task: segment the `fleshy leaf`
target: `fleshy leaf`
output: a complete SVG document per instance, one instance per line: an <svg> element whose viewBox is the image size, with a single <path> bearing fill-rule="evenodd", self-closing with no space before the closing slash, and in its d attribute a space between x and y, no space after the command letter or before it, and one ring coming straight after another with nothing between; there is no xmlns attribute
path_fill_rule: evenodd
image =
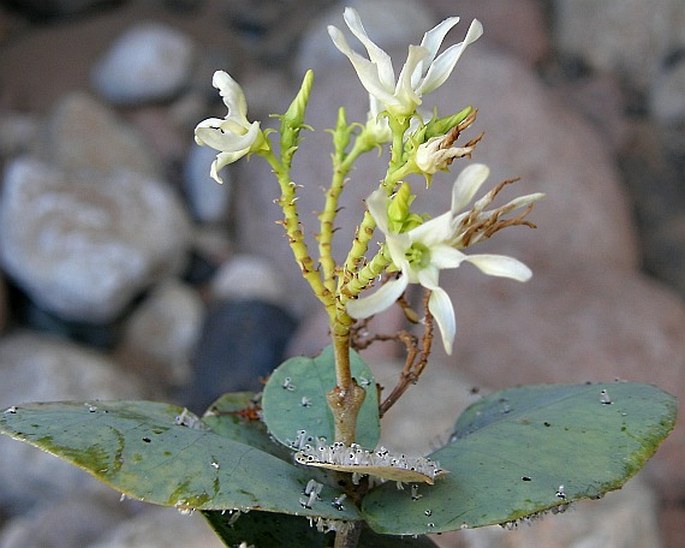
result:
<svg viewBox="0 0 685 548"><path fill-rule="evenodd" d="M257 396L254 392L236 392L224 394L211 405L201 419L212 431L221 436L254 447L271 454L292 464L292 452L287 450L281 445L272 440L268 433L264 424L258 417Z"/></svg>
<svg viewBox="0 0 685 548"><path fill-rule="evenodd" d="M236 546L244 541L251 546L277 546L281 548L321 548L333 546L334 532L325 533L317 531L315 518L311 526L307 518L288 515L259 512L252 512L235 517L228 513L211 511L202 513L227 546ZM380 535L364 526L359 541L358 548L429 548L437 546L428 538L423 536L415 538Z"/></svg>
<svg viewBox="0 0 685 548"><path fill-rule="evenodd" d="M298 357L289 359L278 367L269 378L262 397L263 417L269 431L279 442L289 447L299 449L303 439L308 443L316 443L317 438L324 437L330 443L334 438L334 420L326 399L326 393L334 387L336 383L332 348L328 346L317 358ZM352 352L351 359L351 367L352 375L367 392L358 416L357 425L357 441L362 447L372 448L377 445L380 435L380 423L378 413L378 399L376 386L371 370L356 353Z"/></svg>
<svg viewBox="0 0 685 548"><path fill-rule="evenodd" d="M458 421L449 443L429 456L450 473L432 485L399 492L389 483L372 490L363 501L362 512L371 527L378 532L389 534L418 534L509 523L547 511L561 511L573 500L599 498L607 492L619 488L643 466L674 427L676 412L676 398L650 385L618 382L610 384L526 386L494 393L468 408Z"/></svg>
<svg viewBox="0 0 685 548"><path fill-rule="evenodd" d="M84 469L103 482L133 498L160 505L208 510L239 509L259 509L267 511L352 520L360 518L356 508L349 503L342 512L332 507L329 502L341 494L337 489L324 485L320 497L310 508L304 508L300 501L304 489L312 474L261 450L232 440L213 432L200 420L179 407L162 403L120 401L83 403L70 402L38 403L10 407L0 414L0 432L35 446Z"/></svg>

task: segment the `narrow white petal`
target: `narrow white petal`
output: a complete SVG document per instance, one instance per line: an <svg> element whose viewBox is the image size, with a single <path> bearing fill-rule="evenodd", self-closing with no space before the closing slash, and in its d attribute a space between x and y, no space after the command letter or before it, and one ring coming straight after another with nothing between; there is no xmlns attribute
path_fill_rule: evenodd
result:
<svg viewBox="0 0 685 548"><path fill-rule="evenodd" d="M459 267L462 262L467 259L467 255L449 245L443 244L431 248L431 263L440 269L453 268Z"/></svg>
<svg viewBox="0 0 685 548"><path fill-rule="evenodd" d="M198 126L195 131L196 143L205 145L220 151L229 152L233 152L248 148L248 150L257 138L259 131L259 122L253 122L249 127L246 133L242 134L221 131L220 129L216 129Z"/></svg>
<svg viewBox="0 0 685 548"><path fill-rule="evenodd" d="M223 184L223 180L219 174L222 168L236 161L249 152L249 148L243 151L235 152L223 152L217 155L210 168L210 176L220 184Z"/></svg>
<svg viewBox="0 0 685 548"><path fill-rule="evenodd" d="M443 84L450 75L459 59L465 50L467 46L476 41L482 35L483 31L482 25L478 20L474 19L471 24L463 42L449 47L433 61L427 71L426 75L417 91L421 94L426 94L434 90Z"/></svg>
<svg viewBox="0 0 685 548"><path fill-rule="evenodd" d="M487 165L477 163L470 165L463 169L457 178L453 186L451 210L454 215L466 207L488 176L490 171Z"/></svg>
<svg viewBox="0 0 685 548"><path fill-rule="evenodd" d="M505 213L519 209L537 201L545 197L545 193L533 193L518 197L512 200L500 208L498 209Z"/></svg>
<svg viewBox="0 0 685 548"><path fill-rule="evenodd" d="M429 54L427 49L420 46L410 45L409 48L407 59L400 73L395 90L395 95L403 106L405 106L405 113L413 112L416 106L421 103L421 97L414 88L418 83L421 71L420 64Z"/></svg>
<svg viewBox="0 0 685 548"><path fill-rule="evenodd" d="M381 76L377 65L362 56L356 52L350 47L341 31L333 26L329 26L328 29L329 34L336 48L349 58L362 84L368 92L385 104L395 101L393 94L393 85L386 87L381 80Z"/></svg>
<svg viewBox="0 0 685 548"><path fill-rule="evenodd" d="M442 243L450 239L453 235L452 216L449 211L439 216L429 220L407 232L412 241L421 243L430 248L435 245Z"/></svg>
<svg viewBox="0 0 685 548"><path fill-rule="evenodd" d="M347 305L347 311L350 316L356 319L361 319L369 317L378 313L388 308L393 305L405 290L408 284L407 276L402 275L398 279L389 281L382 286L374 293L366 297L351 301Z"/></svg>
<svg viewBox="0 0 685 548"><path fill-rule="evenodd" d="M388 91L393 89L395 85L395 76L391 58L383 49L378 46L369 38L358 13L355 9L347 7L344 12L344 19L349 29L365 47L369 56L371 62L376 65L379 79L383 87Z"/></svg>
<svg viewBox="0 0 685 548"><path fill-rule="evenodd" d="M476 254L467 256L465 260L471 263L478 268L484 273L493 276L510 278L519 281L524 282L530 279L532 275L532 271L523 263L509 256L489 254Z"/></svg>
<svg viewBox="0 0 685 548"><path fill-rule="evenodd" d="M439 286L439 277L440 271L436 266L431 264L419 270L417 270L413 273L415 278L414 283L420 283L423 287L432 291L440 289Z"/></svg>
<svg viewBox="0 0 685 548"><path fill-rule="evenodd" d="M451 300L445 291L438 287L432 291L429 301L429 310L433 316L439 328L446 353L451 356L453 343L456 333L456 322L454 310Z"/></svg>
<svg viewBox="0 0 685 548"><path fill-rule="evenodd" d="M386 237L391 234L388 223L388 213L389 199L384 190L380 189L376 189L366 200L366 205L377 226Z"/></svg>
<svg viewBox="0 0 685 548"><path fill-rule="evenodd" d="M425 62L428 64L432 63L435 58L440 47L447 33L459 22L460 18L458 17L449 17L441 22L430 30L425 33L420 45L424 47L429 51L429 55Z"/></svg>
<svg viewBox="0 0 685 548"><path fill-rule="evenodd" d="M213 76L212 85L219 90L220 94L230 113L234 111L245 117L247 113L247 105L245 97L241 87L229 74L224 71L216 71Z"/></svg>

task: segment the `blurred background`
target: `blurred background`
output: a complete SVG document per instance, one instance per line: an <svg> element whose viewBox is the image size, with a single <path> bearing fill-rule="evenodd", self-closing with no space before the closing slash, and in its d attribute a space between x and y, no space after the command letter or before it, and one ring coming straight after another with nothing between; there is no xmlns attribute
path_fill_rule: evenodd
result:
<svg viewBox="0 0 685 548"><path fill-rule="evenodd" d="M531 265L535 278L525 285L483 277L465 267L440 280L453 296L459 328L453 357L437 353L427 373L387 417L387 442L397 448L424 452L446 438L457 414L480 393L521 383L632 380L653 383L683 398L685 389L685 4L680 0L371 0L354 2L282 0L2 0L0 12L0 408L24 401L103 398L165 399L200 413L225 390L259 390L260 380L288 355L317 353L326 342L326 322L300 277L278 225L273 176L256 158L225 168L223 187L207 176L215 152L193 144L193 127L202 119L227 113L210 79L217 68L230 72L246 92L250 119L273 125L269 115L286 109L306 68L313 68L317 78L306 121L313 126L296 157L295 180L303 185L300 204L307 235L313 239L322 186L330 179L329 141L324 129L334 125L338 105L346 106L349 119L365 120L368 100L347 60L333 48L324 27L331 22L342 28L342 7L352 4L360 11L369 35L393 56L398 71L409 43L418 43L426 30L448 15L463 17L445 43L460 42L472 18L483 21L485 36L467 50L448 83L426 98L424 108L448 115L471 103L480 113L467 138L486 132L472 159L490 165L492 186L504 178L521 177L513 195L542 190L548 195L532 214L538 230L512 229L481 248L514 256ZM219 546L201 519L128 501L51 457L7 439L0 439L0 547ZM440 546L678 546L685 496L685 433L678 427L650 465L620 492L514 532L487 529L437 537ZM382 159L370 154L352 174L334 250L345 253L365 198L381 176ZM387 344L367 351L382 385L393 387L402 349ZM441 212L454 175L440 174L425 199L426 209ZM402 318L392 311L373 321L379 331L397 330Z"/></svg>

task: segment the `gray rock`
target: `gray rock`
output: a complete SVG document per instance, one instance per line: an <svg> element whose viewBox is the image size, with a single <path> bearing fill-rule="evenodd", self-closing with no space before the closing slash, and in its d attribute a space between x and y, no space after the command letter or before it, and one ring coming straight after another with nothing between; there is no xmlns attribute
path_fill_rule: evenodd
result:
<svg viewBox="0 0 685 548"><path fill-rule="evenodd" d="M238 255L233 257L219 268L212 281L210 287L212 299L216 301L227 299L237 300L242 299L254 299L275 304L284 304L286 291L281 282L281 278L273 265L267 260L258 256L246 255Z"/></svg>
<svg viewBox="0 0 685 548"><path fill-rule="evenodd" d="M116 526L129 516L125 505L119 502L119 494L111 490L106 493L78 492L68 495L56 502L40 505L25 515L16 517L10 521L0 533L0 548L24 548L31 547L52 548L64 548L85 547L102 536L103 532Z"/></svg>
<svg viewBox="0 0 685 548"><path fill-rule="evenodd" d="M89 401L97 399L141 399L145 394L137 379L120 371L111 360L101 355L66 342L26 332L9 334L0 340L0 375L3 380L0 384L0 409L23 402L72 400L79 401ZM98 482L81 470L39 450L3 436L0 440L0 483L3 487L0 491L0 503L13 513L17 513L40 502L53 501L75 489L98 488Z"/></svg>
<svg viewBox="0 0 685 548"><path fill-rule="evenodd" d="M204 306L197 292L188 286L174 280L169 280L154 289L141 305L136 309L126 323L123 338L117 352L120 361L149 381L151 386L158 388L178 386L188 381L191 374L189 361L200 333L204 317Z"/></svg>
<svg viewBox="0 0 685 548"><path fill-rule="evenodd" d="M180 515L175 509L150 507L143 512L103 535L97 542L92 544L87 548L167 548L171 546L181 546L185 548L220 548L224 545L213 532L199 513L188 516Z"/></svg>
<svg viewBox="0 0 685 548"><path fill-rule="evenodd" d="M110 101L119 104L131 104L168 99L176 94L188 84L193 62L195 46L190 38L178 30L160 23L144 23L131 28L117 39L94 68L92 74L92 83L96 90Z"/></svg>
<svg viewBox="0 0 685 548"><path fill-rule="evenodd" d="M650 110L658 122L664 125L672 126L676 126L685 122L685 59L681 59L675 66L664 69L658 74L652 84L649 100Z"/></svg>
<svg viewBox="0 0 685 548"><path fill-rule="evenodd" d="M7 169L0 206L0 260L8 273L40 305L65 319L97 323L111 321L143 288L178 271L184 262L186 246L190 236L189 223L180 203L167 186L162 183L131 172L67 177L52 166L27 158L15 160Z"/></svg>
<svg viewBox="0 0 685 548"><path fill-rule="evenodd" d="M194 218L203 223L221 223L227 220L231 200L232 190L231 176L227 168L220 170L225 184L221 185L209 177L210 166L216 157L217 151L208 147L200 146L194 144L190 149L187 157L184 172L183 186L185 195Z"/></svg>
<svg viewBox="0 0 685 548"><path fill-rule="evenodd" d="M649 2L638 0L606 0L599 2L592 0L554 0L555 35L561 52L581 57L593 68L604 71L616 71L637 87L646 90L657 72L659 64L669 50L679 45L671 37L679 31L672 14L682 2L678 0L656 0Z"/></svg>
<svg viewBox="0 0 685 548"><path fill-rule="evenodd" d="M254 300L245 299L233 301L224 300L213 304L209 307L202 333L192 360L194 375L187 402L188 407L195 412L202 413L221 395L228 392L246 390L259 391L263 385L259 380L265 378L283 361L285 348L296 327L296 322L286 311L272 304Z"/></svg>
<svg viewBox="0 0 685 548"><path fill-rule="evenodd" d="M4 113L2 118L0 118L0 155L3 157L9 157L29 151L39 134L39 122L37 117L31 114L14 112Z"/></svg>
<svg viewBox="0 0 685 548"><path fill-rule="evenodd" d="M92 97L82 92L75 92L64 96L57 102L50 117L46 134L45 155L64 170L71 171L86 169L108 172L125 169L156 177L160 172L159 163L151 147L134 128L120 120L113 111Z"/></svg>
<svg viewBox="0 0 685 548"><path fill-rule="evenodd" d="M430 11L419 2L412 0L356 0L344 4L356 8L364 23L365 28L376 44L385 49L395 46L403 46L405 57L408 43L418 44L424 33L434 25L435 21ZM342 10L340 5L334 5L327 13L313 21L302 37L294 65L297 74L303 74L309 67L317 73L343 55L334 47L326 29L328 24L333 24L345 32L349 32L342 18ZM354 48L364 48L359 43ZM395 70L399 70L396 60Z"/></svg>

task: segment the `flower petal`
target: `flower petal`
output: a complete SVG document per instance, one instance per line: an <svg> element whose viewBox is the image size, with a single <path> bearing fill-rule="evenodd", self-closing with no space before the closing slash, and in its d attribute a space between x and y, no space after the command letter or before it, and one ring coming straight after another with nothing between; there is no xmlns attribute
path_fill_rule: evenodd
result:
<svg viewBox="0 0 685 548"><path fill-rule="evenodd" d="M393 305L406 289L408 282L407 276L401 275L398 279L392 280L387 282L371 295L348 302L347 307L347 311L350 316L356 319L361 319L369 317L380 312Z"/></svg>
<svg viewBox="0 0 685 548"><path fill-rule="evenodd" d="M234 112L245 118L247 114L247 103L241 87L227 72L219 70L214 73L212 81L212 85L219 90L219 93L228 109L230 114Z"/></svg>
<svg viewBox="0 0 685 548"><path fill-rule="evenodd" d="M462 262L468 258L468 256L460 251L446 244L440 244L442 245L437 245L431 248L431 263L440 269L453 268L459 267Z"/></svg>
<svg viewBox="0 0 685 548"><path fill-rule="evenodd" d="M395 76L391 58L383 49L378 46L370 39L356 10L348 7L344 12L344 19L349 29L365 47L369 56L370 61L376 66L379 80L382 86L387 90L392 90L395 84Z"/></svg>
<svg viewBox="0 0 685 548"><path fill-rule="evenodd" d="M409 114L414 111L417 105L421 104L421 95L416 92L415 88L420 80L420 75L422 63L429 55L429 51L425 48L420 46L410 45L409 47L407 59L401 70L395 89L395 96L402 108L402 114Z"/></svg>
<svg viewBox="0 0 685 548"><path fill-rule="evenodd" d="M439 287L432 290L429 300L429 310L433 316L437 324L441 334L443 345L447 354L451 356L453 343L456 333L456 322L454 310L452 303L447 293Z"/></svg>
<svg viewBox="0 0 685 548"><path fill-rule="evenodd" d="M475 18L471 24L463 41L448 48L433 61L428 69L424 78L417 90L418 94L427 94L439 87L447 80L467 46L476 41L483 34L483 28L481 23Z"/></svg>
<svg viewBox="0 0 685 548"><path fill-rule="evenodd" d="M203 121L195 128L195 139L198 144L210 146L210 147L223 152L235 152L249 147L256 141L260 128L260 123L255 121L246 128L247 130L243 135L228 131L223 131L221 128L207 127Z"/></svg>
<svg viewBox="0 0 685 548"><path fill-rule="evenodd" d="M450 17L445 19L424 34L422 41L420 45L424 47L429 51L429 55L426 60L427 65L428 64L432 63L435 58L440 47L447 33L460 21L460 17Z"/></svg>
<svg viewBox="0 0 685 548"><path fill-rule="evenodd" d="M336 48L348 57L360 80L360 81L367 91L379 99L384 104L395 101L393 94L393 86L386 88L382 82L378 67L374 63L363 57L352 49L347 42L342 32L337 28L332 25L328 27L328 32Z"/></svg>
<svg viewBox="0 0 685 548"><path fill-rule="evenodd" d="M385 191L381 189L377 189L369 195L366 201L367 208L374 219L378 227L387 238L391 233L388 222L388 213L389 199Z"/></svg>
<svg viewBox="0 0 685 548"><path fill-rule="evenodd" d="M446 212L412 229L407 233L413 242L420 242L429 248L436 244L444 242L451 238L453 234L452 217L451 212Z"/></svg>
<svg viewBox="0 0 685 548"><path fill-rule="evenodd" d="M489 167L483 164L476 163L468 166L461 171L453 186L451 210L453 215L465 208L472 199L475 194L489 175L490 172Z"/></svg>
<svg viewBox="0 0 685 548"><path fill-rule="evenodd" d="M469 255L464 259L478 268L484 273L493 276L510 278L522 282L528 281L532 275L532 271L523 263L509 256L490 254L476 254Z"/></svg>

